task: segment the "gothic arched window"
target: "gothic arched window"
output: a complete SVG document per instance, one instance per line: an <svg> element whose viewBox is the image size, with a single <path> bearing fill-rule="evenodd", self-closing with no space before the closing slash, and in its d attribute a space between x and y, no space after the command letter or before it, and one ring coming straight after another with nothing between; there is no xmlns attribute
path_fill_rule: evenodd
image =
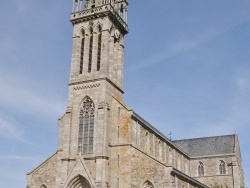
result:
<svg viewBox="0 0 250 188"><path fill-rule="evenodd" d="M91 27L90 31L90 35L89 39L90 37L89 44L89 60L88 67L88 71L90 74L92 67L92 57L93 43L93 30Z"/></svg>
<svg viewBox="0 0 250 188"><path fill-rule="evenodd" d="M221 159L219 167L220 173L221 174L226 174L226 169L225 162L222 160Z"/></svg>
<svg viewBox="0 0 250 188"><path fill-rule="evenodd" d="M79 123L79 131L78 140L79 152L83 153L84 154L93 152L93 148L94 132L94 104L92 100L88 97L86 97L86 98L83 102L83 106L81 112L80 110Z"/></svg>
<svg viewBox="0 0 250 188"><path fill-rule="evenodd" d="M84 52L85 38L84 34L85 34L83 29L82 34L81 45L81 49L80 54L81 52L80 57L80 69L79 73L82 74L83 70L83 66L84 56Z"/></svg>
<svg viewBox="0 0 250 188"><path fill-rule="evenodd" d="M100 26L99 28L98 39L98 43L97 58L97 71L100 71L101 57L101 51L102 37L102 30Z"/></svg>
<svg viewBox="0 0 250 188"><path fill-rule="evenodd" d="M199 162L198 169L198 175L200 176L204 176L204 166L202 162Z"/></svg>
<svg viewBox="0 0 250 188"><path fill-rule="evenodd" d="M48 188L44 185L43 185L39 188Z"/></svg>
<svg viewBox="0 0 250 188"><path fill-rule="evenodd" d="M144 183L142 188L154 188L153 184L149 181L147 181Z"/></svg>

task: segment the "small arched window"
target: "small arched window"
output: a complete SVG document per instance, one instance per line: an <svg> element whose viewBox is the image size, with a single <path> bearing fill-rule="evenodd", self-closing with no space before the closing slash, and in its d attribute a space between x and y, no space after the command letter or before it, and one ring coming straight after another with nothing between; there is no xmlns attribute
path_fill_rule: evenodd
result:
<svg viewBox="0 0 250 188"><path fill-rule="evenodd" d="M145 138L144 143L144 149L147 153L149 150L149 134L146 130L145 135L145 136L144 140Z"/></svg>
<svg viewBox="0 0 250 188"><path fill-rule="evenodd" d="M48 188L44 185L43 185L39 188Z"/></svg>
<svg viewBox="0 0 250 188"><path fill-rule="evenodd" d="M149 181L147 181L144 183L142 188L154 188L153 184Z"/></svg>
<svg viewBox="0 0 250 188"><path fill-rule="evenodd" d="M94 132L94 104L92 100L88 97L87 96L83 102L83 106L81 112L80 110L79 123L79 131L78 140L79 152L83 153L84 154L93 152L93 148Z"/></svg>
<svg viewBox="0 0 250 188"><path fill-rule="evenodd" d="M226 174L226 168L225 163L222 159L220 162L219 168L220 174Z"/></svg>
<svg viewBox="0 0 250 188"><path fill-rule="evenodd" d="M159 159L163 160L162 159L162 142L160 141L158 141L158 147Z"/></svg>
<svg viewBox="0 0 250 188"><path fill-rule="evenodd" d="M199 162L198 169L198 175L200 176L204 176L204 166L202 162Z"/></svg>

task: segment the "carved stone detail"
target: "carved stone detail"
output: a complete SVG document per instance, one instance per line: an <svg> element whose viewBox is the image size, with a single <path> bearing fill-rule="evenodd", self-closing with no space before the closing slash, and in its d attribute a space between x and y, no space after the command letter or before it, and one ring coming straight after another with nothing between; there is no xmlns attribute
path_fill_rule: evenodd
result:
<svg viewBox="0 0 250 188"><path fill-rule="evenodd" d="M87 89L96 88L100 86L99 82L98 84L87 85L74 87L74 90L82 90Z"/></svg>

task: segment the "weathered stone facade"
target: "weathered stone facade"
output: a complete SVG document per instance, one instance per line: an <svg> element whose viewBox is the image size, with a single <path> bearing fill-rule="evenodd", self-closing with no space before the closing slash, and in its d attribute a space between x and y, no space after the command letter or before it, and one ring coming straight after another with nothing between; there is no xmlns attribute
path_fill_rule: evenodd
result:
<svg viewBox="0 0 250 188"><path fill-rule="evenodd" d="M227 185L233 188L239 188L244 185L243 171L241 165L241 159L237 135L232 135L221 137L202 138L197 142L191 140L171 141L156 129L123 103L123 74L124 36L128 33L127 18L128 4L126 0L89 0L85 2L81 0L73 0L73 10L71 21L74 27L73 34L73 42L69 90L68 106L65 113L59 120L59 140L57 152L27 175L27 188L136 188L190 188L195 187L204 188L216 185ZM209 143L208 145L200 145L196 143ZM224 147L217 143L225 143ZM202 151L210 151L205 153Z"/></svg>

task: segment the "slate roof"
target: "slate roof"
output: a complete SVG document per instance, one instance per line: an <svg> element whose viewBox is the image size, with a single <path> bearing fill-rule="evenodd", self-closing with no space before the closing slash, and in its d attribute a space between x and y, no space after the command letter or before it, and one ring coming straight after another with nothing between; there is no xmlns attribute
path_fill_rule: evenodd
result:
<svg viewBox="0 0 250 188"><path fill-rule="evenodd" d="M199 138L188 139L182 140L178 140L172 141L176 147L186 153L191 157L198 157L215 155L232 154L236 152L234 151L235 145L235 135L224 135L222 136L207 137Z"/></svg>

